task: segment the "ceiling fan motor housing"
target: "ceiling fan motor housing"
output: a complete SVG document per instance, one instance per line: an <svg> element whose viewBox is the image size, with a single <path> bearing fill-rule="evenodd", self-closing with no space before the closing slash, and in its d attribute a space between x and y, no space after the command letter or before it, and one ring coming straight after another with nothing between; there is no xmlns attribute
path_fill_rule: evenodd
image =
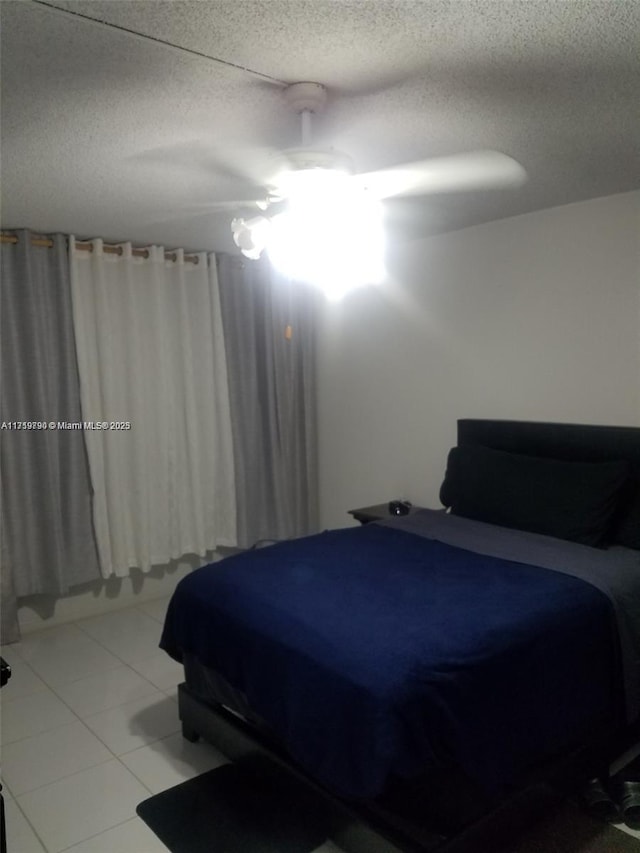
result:
<svg viewBox="0 0 640 853"><path fill-rule="evenodd" d="M298 171L314 169L321 169L353 174L353 162L349 156L337 150L301 147L284 150L283 154L287 168L294 171Z"/></svg>

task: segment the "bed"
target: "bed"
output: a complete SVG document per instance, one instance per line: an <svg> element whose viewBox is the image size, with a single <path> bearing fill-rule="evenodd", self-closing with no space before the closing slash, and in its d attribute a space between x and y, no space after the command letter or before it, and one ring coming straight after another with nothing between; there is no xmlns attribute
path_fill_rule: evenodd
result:
<svg viewBox="0 0 640 853"><path fill-rule="evenodd" d="M365 840L338 840L351 849L378 849L425 850L447 849L486 815L561 767L591 768L635 734L640 716L640 428L477 420L458 421L458 444L449 454L440 498L449 512L425 510L404 518L321 534L235 555L194 572L178 585L168 609L160 647L185 666L185 683L179 687L179 711L185 737L212 739L233 755L256 749L271 756L323 793L339 818L365 818Z"/></svg>

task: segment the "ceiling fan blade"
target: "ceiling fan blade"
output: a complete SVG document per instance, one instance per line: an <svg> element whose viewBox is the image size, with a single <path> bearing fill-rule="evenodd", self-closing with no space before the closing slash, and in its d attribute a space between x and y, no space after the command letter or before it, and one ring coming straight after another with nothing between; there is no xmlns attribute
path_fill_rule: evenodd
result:
<svg viewBox="0 0 640 853"><path fill-rule="evenodd" d="M263 197L254 199L234 200L229 200L206 202L191 207L194 211L197 207L197 212L205 213L209 212L214 213L218 211L228 211L226 210L236 211L244 209L261 210L266 210L271 204L266 192Z"/></svg>
<svg viewBox="0 0 640 853"><path fill-rule="evenodd" d="M136 163L145 166L199 174L204 178L215 180L226 180L244 185L262 186L273 169L273 161L277 149L233 145L231 142L218 146L201 139L192 139L166 145L149 148L130 155L129 159Z"/></svg>
<svg viewBox="0 0 640 853"><path fill-rule="evenodd" d="M451 156L435 158L404 164L373 172L355 175L353 180L380 199L396 196L431 194L486 189L517 188L528 179L524 168L511 157L496 151L478 151Z"/></svg>
<svg viewBox="0 0 640 853"><path fill-rule="evenodd" d="M172 208L168 208L162 216L153 218L153 221L144 221L144 225L157 225L167 223L184 222L217 216L219 214L228 214L229 222L233 216L253 216L260 215L265 210L266 196L260 199L250 200L237 200L205 202Z"/></svg>

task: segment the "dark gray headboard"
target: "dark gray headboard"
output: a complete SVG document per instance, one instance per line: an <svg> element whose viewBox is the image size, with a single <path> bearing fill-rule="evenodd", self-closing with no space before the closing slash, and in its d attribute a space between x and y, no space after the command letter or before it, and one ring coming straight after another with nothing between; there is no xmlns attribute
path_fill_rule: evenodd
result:
<svg viewBox="0 0 640 853"><path fill-rule="evenodd" d="M458 423L458 445L479 445L512 453L566 460L589 462L627 460L632 470L629 485L622 496L614 541L629 547L640 548L640 427L601 426L501 420L460 419Z"/></svg>

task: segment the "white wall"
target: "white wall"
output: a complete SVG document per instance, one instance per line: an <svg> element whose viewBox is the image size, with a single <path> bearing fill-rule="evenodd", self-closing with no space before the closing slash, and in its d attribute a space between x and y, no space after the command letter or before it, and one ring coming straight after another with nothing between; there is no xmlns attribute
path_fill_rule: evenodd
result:
<svg viewBox="0 0 640 853"><path fill-rule="evenodd" d="M347 509L403 496L423 506L440 506L437 497L449 448L456 443L456 418L483 417L630 425L640 425L640 191L574 204L474 227L398 247L389 259L390 283L382 288L357 290L340 303L326 303L320 340L319 369L320 512L324 528L350 524Z"/></svg>

